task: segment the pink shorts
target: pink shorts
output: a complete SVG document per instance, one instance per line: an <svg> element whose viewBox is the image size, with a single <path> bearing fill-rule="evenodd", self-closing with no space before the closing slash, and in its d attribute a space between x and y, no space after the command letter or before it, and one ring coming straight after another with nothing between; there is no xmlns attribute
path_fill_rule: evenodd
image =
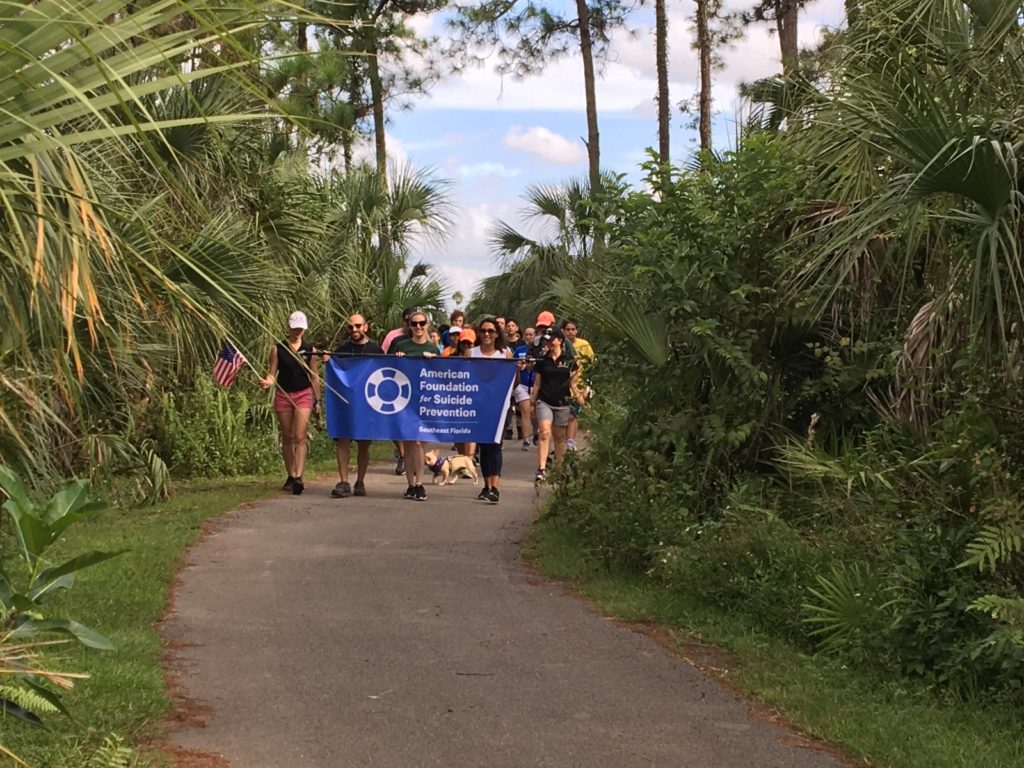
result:
<svg viewBox="0 0 1024 768"><path fill-rule="evenodd" d="M278 389L275 393L273 404L274 412L289 412L295 410L312 410L314 405L313 389L310 387L303 390L296 392L287 393L282 390Z"/></svg>

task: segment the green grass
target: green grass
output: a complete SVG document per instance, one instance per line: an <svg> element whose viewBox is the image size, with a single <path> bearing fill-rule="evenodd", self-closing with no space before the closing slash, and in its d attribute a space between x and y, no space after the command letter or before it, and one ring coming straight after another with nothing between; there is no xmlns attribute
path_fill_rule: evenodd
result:
<svg viewBox="0 0 1024 768"><path fill-rule="evenodd" d="M726 651L724 678L731 684L780 711L787 720L808 735L841 747L849 755L865 764L898 768L959 768L981 766L988 768L1018 768L1024 764L1024 711L981 702L938 701L933 692L911 682L878 680L821 657L804 654L777 638L756 630L752 621L689 600L639 575L613 572L591 564L578 536L558 517L542 516L534 526L524 549L526 556L547 575L570 582L577 590L611 616L628 621L656 622L671 630L678 640L708 643Z"/></svg>

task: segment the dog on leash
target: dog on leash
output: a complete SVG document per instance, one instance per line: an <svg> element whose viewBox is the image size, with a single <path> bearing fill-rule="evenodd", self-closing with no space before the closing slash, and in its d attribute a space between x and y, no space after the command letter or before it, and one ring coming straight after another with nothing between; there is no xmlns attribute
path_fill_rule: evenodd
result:
<svg viewBox="0 0 1024 768"><path fill-rule="evenodd" d="M443 456L435 449L425 453L425 464L433 474L433 484L451 485L456 482L460 472L467 472L472 476L473 484L477 485L479 481L479 475L471 457L461 455Z"/></svg>

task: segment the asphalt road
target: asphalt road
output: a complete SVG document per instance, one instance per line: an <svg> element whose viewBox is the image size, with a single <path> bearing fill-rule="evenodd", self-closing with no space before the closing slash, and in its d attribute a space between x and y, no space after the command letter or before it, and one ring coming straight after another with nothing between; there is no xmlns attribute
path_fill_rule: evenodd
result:
<svg viewBox="0 0 1024 768"><path fill-rule="evenodd" d="M370 471L367 498L330 499L333 481L310 482L303 496L286 495L236 512L193 549L175 595L175 608L164 626L165 639L179 649L174 669L186 695L207 708L204 726L173 732L171 742L183 748L222 755L234 768L459 767L517 768L540 766L726 768L817 768L841 765L827 753L794 745L794 734L752 715L747 702L643 635L609 621L556 585L539 580L520 565L518 546L534 516L533 456L506 442L503 499L498 506L475 501L477 489L465 480L447 488L427 486L429 497L424 503L401 499L406 483L381 466Z"/></svg>

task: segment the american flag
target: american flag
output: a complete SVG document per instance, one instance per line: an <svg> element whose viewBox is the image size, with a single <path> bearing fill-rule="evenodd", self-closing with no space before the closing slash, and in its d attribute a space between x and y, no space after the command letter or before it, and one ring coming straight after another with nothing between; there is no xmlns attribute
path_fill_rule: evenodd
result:
<svg viewBox="0 0 1024 768"><path fill-rule="evenodd" d="M216 361L213 371L213 377L215 382L222 387L230 387L234 382L240 369L247 361L243 354L239 351L229 342L225 342Z"/></svg>

